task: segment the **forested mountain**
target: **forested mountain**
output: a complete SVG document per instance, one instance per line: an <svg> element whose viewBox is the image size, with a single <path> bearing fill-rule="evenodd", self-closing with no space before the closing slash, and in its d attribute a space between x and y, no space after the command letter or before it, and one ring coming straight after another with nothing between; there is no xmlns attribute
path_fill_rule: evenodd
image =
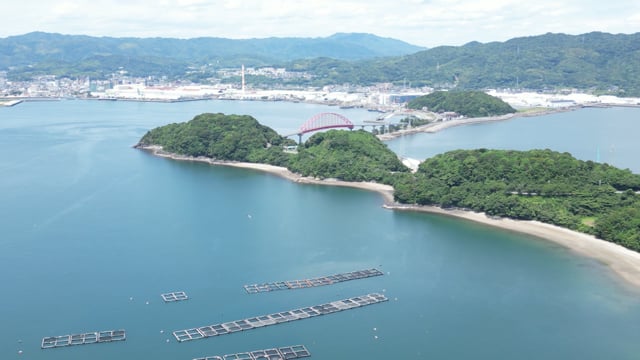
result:
<svg viewBox="0 0 640 360"><path fill-rule="evenodd" d="M82 68L86 70L113 69L115 65L124 67L128 70L144 73L145 65L149 67L149 74L157 67L162 67L168 76L175 73L183 74L188 65L200 65L209 63L237 67L241 65L270 65L296 59L323 57L347 60L352 60L388 56L397 56L416 52L425 49L395 39L378 37L372 34L350 33L340 33L324 38L290 38L230 39L210 37L187 39L163 38L128 38L96 37L36 32L14 37L0 38L0 70L30 65L40 68L73 67Z"/></svg>
<svg viewBox="0 0 640 360"><path fill-rule="evenodd" d="M362 85L387 82L445 89L478 90L489 88L514 88L539 90L571 88L623 96L640 96L640 34L611 34L595 32L581 35L549 34L511 39L505 42L478 43L472 42L462 46L442 46L426 50L400 41L367 34L338 34L325 38L275 38L236 40L215 38L175 39L151 38L116 38L34 33L0 39L0 70L10 69L9 77L15 79L28 79L35 75L51 74L63 77L89 76L103 79L122 67L134 76L165 75L175 78L186 78L196 81L207 81L215 72L191 76L185 75L192 69L201 69L209 64L207 72L223 67L258 66L284 67L291 71L306 71L312 76L277 80L280 85L318 86L348 83ZM269 85L273 85L273 78L252 79L252 84L257 85L262 81Z"/></svg>
<svg viewBox="0 0 640 360"><path fill-rule="evenodd" d="M436 47L413 54L392 58L350 62L327 59L309 59L292 62L287 67L311 72L317 76L316 82L328 84L350 82L363 84L381 82L409 83L413 85L427 85L435 87L466 89L511 88L546 89L566 88L591 89L621 95L640 96L640 34L611 34L594 32L582 35L548 34L538 36L515 38L505 42L478 43L474 42L459 47L447 46Z"/></svg>

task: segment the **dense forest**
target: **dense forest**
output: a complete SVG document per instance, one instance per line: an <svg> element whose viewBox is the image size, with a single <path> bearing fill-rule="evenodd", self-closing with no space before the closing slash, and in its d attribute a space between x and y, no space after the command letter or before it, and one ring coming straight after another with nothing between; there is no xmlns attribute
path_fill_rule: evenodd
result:
<svg viewBox="0 0 640 360"><path fill-rule="evenodd" d="M374 135L364 131L345 131L333 130L314 134L302 145L298 147L297 152L283 151L284 146L295 145L295 141L280 136L273 129L259 124L257 120L247 115L230 115L205 113L197 116L188 122L171 124L153 129L146 133L139 142L138 147L161 145L166 152L196 157L204 156L212 159L262 163L286 167L294 172L319 178L334 178L347 181L372 181L391 182L390 173L409 171L391 150Z"/></svg>
<svg viewBox="0 0 640 360"><path fill-rule="evenodd" d="M563 88L574 88L625 96L640 96L640 33L628 35L594 32L581 35L549 34L511 39L505 42L478 43L472 42L462 46L440 46L405 56L350 62L331 59L305 59L287 64L287 68L310 72L315 75L314 82L322 84L358 83L363 84L384 82L407 83L417 86L425 85L440 88L476 90L490 88L503 88L549 90Z"/></svg>
<svg viewBox="0 0 640 360"><path fill-rule="evenodd" d="M97 37L36 32L23 35L0 38L0 71L7 70L11 79L26 79L39 75L56 75L62 77L90 76L94 78L107 78L113 73L123 69L133 76L166 76L178 78L192 77L195 70L205 67L215 70L227 67L238 68L242 65L251 66L270 66L297 59L328 57L343 60L358 60L415 53L425 49L399 40L361 33L338 33L324 38L288 38L232 39L209 37L187 39L165 38L129 38ZM210 77L205 74L202 79Z"/></svg>
<svg viewBox="0 0 640 360"><path fill-rule="evenodd" d="M372 181L388 183L392 182L392 175L396 172L408 172L409 170L387 146L371 133L363 130L353 131L330 130L330 131L317 133L310 137L303 146L299 147L297 156L293 157L289 164L289 170L307 176L323 178L336 178L348 181Z"/></svg>
<svg viewBox="0 0 640 360"><path fill-rule="evenodd" d="M288 155L282 151L282 146L296 142L282 137L269 127L259 124L257 120L247 115L232 115L206 113L196 116L186 123L174 123L153 129L145 134L139 142L138 146L161 145L166 152L197 157L202 156L214 159L261 163L283 166L288 164Z"/></svg>
<svg viewBox="0 0 640 360"><path fill-rule="evenodd" d="M545 150L517 151L479 149L481 150L460 150L438 155L421 163L418 172L410 176L398 177L394 185L397 202L463 208L498 216L527 220L537 220L592 234L640 252L640 196L634 192L640 191L640 176L605 164L577 160L569 154Z"/></svg>
<svg viewBox="0 0 640 360"><path fill-rule="evenodd" d="M411 173L385 144L369 132L335 130L314 134L294 153L284 151L283 146L294 143L249 116L214 114L203 114L186 123L168 125L151 130L140 141L139 146L160 145L167 152L192 156L204 156L217 159L271 164L286 167L297 173L318 178L333 178L349 181L374 181L394 186L396 200L400 203L462 208L486 213L490 215L527 220L536 220L592 234L640 252L640 176L605 164L577 160L569 154L545 150L518 151L498 150L460 150L438 155L421 163L416 173Z"/></svg>
<svg viewBox="0 0 640 360"><path fill-rule="evenodd" d="M411 100L406 106L411 109L421 109L426 108L432 112L453 112L468 117L478 117L502 115L517 112L510 105L500 99L480 91L437 91Z"/></svg>

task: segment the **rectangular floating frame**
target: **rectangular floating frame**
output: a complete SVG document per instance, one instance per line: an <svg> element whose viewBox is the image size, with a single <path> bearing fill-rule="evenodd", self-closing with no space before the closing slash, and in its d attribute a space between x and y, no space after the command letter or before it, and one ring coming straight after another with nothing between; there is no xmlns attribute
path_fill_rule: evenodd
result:
<svg viewBox="0 0 640 360"><path fill-rule="evenodd" d="M126 340L126 335L125 330L109 330L105 331L93 332L86 333L48 337L42 338L41 348L44 349L54 348L70 346L109 342L120 341Z"/></svg>
<svg viewBox="0 0 640 360"><path fill-rule="evenodd" d="M304 345L293 345L295 346L290 346L247 352L223 355L224 356L212 356L197 358L192 359L194 360L248 360L293 359L303 358L312 356L311 355Z"/></svg>
<svg viewBox="0 0 640 360"><path fill-rule="evenodd" d="M183 342L211 337L283 323L337 312L388 301L384 295L377 293L374 293L336 301L324 304L265 315L217 324L188 329L174 331L173 334L178 342Z"/></svg>
<svg viewBox="0 0 640 360"><path fill-rule="evenodd" d="M162 299L166 302L173 302L187 300L189 299L185 292L183 291L176 291L178 292L173 292L161 294Z"/></svg>
<svg viewBox="0 0 640 360"><path fill-rule="evenodd" d="M370 277L383 275L382 272L374 268L371 269L361 270L309 279L284 281L259 284L244 285L245 290L250 294L280 290L285 290L305 288L321 286L352 280L361 279Z"/></svg>

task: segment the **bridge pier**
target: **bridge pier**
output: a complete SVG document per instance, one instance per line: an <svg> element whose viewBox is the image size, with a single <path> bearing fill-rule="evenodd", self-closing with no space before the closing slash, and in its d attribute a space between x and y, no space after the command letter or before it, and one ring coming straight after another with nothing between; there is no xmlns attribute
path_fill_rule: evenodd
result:
<svg viewBox="0 0 640 360"><path fill-rule="evenodd" d="M304 134L300 133L298 135L298 145L301 145L302 143L302 135Z"/></svg>

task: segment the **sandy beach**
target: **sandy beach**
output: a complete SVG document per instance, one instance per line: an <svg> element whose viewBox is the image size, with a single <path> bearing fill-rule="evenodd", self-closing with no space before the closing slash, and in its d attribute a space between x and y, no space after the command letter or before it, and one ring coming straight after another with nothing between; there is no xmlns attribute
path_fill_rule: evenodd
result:
<svg viewBox="0 0 640 360"><path fill-rule="evenodd" d="M431 206L423 206L396 204L385 204L384 207L398 211L417 211L445 215L468 220L508 230L532 235L565 247L580 255L594 259L606 265L624 280L636 287L640 287L640 254L616 244L599 239L594 236L563 228L558 226L537 221L527 221L489 217L482 213L461 210L447 209Z"/></svg>
<svg viewBox="0 0 640 360"><path fill-rule="evenodd" d="M352 187L380 193L383 197L384 203L383 207L395 211L414 211L438 214L464 219L508 230L532 235L565 247L580 255L595 259L606 265L624 280L633 286L640 287L640 254L613 243L599 239L593 236L557 226L536 221L526 221L489 217L482 213L453 209L444 209L432 206L421 206L396 203L393 196L393 186L370 182L350 182L332 179L320 179L305 177L294 173L283 167L264 164L224 161L219 161L204 157L194 157L182 156L164 152L160 146L136 146L137 148L149 151L155 155L176 160L204 162L213 165L219 165L258 170L286 178L297 183Z"/></svg>
<svg viewBox="0 0 640 360"><path fill-rule="evenodd" d="M305 177L290 171L287 168L265 164L252 163L216 160L204 157L197 157L183 156L170 153L164 152L160 146L135 146L137 148L148 151L157 156L169 158L176 160L204 162L213 165L218 165L249 169L261 171L280 176L297 183L306 184L316 184L357 188L380 193L384 198L385 204L390 204L394 202L393 194L394 188L389 185L371 182L351 182L334 179L320 179L309 177Z"/></svg>

